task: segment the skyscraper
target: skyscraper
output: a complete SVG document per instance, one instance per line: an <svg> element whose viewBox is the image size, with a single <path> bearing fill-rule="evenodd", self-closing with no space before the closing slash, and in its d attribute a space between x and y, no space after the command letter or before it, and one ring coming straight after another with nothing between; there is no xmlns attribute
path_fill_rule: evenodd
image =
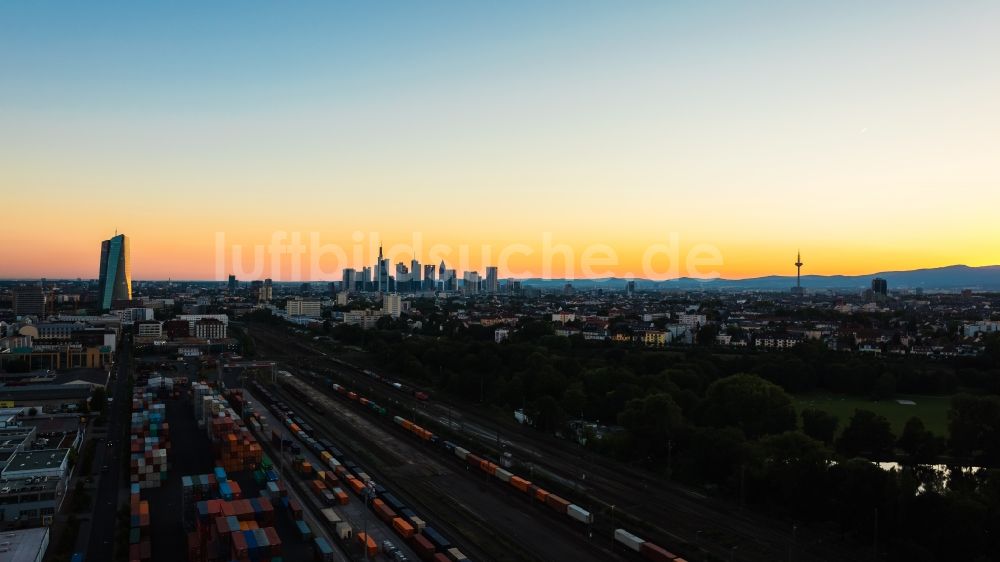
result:
<svg viewBox="0 0 1000 562"><path fill-rule="evenodd" d="M343 270L342 285L342 290L348 292L353 292L356 290L357 278L357 273L355 269L351 268L346 268Z"/></svg>
<svg viewBox="0 0 1000 562"><path fill-rule="evenodd" d="M478 272L473 271L471 272L465 272L463 280L463 289L466 294L478 294L480 291L481 278Z"/></svg>
<svg viewBox="0 0 1000 562"><path fill-rule="evenodd" d="M388 259L384 259L383 256L382 246L380 244L378 259L375 272L376 278L376 291L380 293L385 293L389 292L389 270L390 264Z"/></svg>
<svg viewBox="0 0 1000 562"><path fill-rule="evenodd" d="M421 264L415 258L411 260L410 267L410 290L416 291L421 289Z"/></svg>
<svg viewBox="0 0 1000 562"><path fill-rule="evenodd" d="M235 293L237 289L237 281L236 276L231 274L228 278L228 292L231 294Z"/></svg>
<svg viewBox="0 0 1000 562"><path fill-rule="evenodd" d="M879 295L883 297L887 296L887 280L883 278L873 278L871 285L871 289L875 295Z"/></svg>
<svg viewBox="0 0 1000 562"><path fill-rule="evenodd" d="M486 267L486 272L484 288L485 292L491 294L495 294L499 292L498 269L495 265Z"/></svg>
<svg viewBox="0 0 1000 562"><path fill-rule="evenodd" d="M435 285L436 273L437 269L433 264L428 264L423 266L423 289L426 290L431 290L431 291L435 289Z"/></svg>
<svg viewBox="0 0 1000 562"><path fill-rule="evenodd" d="M368 266L363 266L358 283L360 286L362 292L370 292L372 289L372 268Z"/></svg>
<svg viewBox="0 0 1000 562"><path fill-rule="evenodd" d="M129 249L129 240L123 233L102 242L99 283L99 302L102 310L110 310L114 300L130 300L132 295L130 258Z"/></svg>

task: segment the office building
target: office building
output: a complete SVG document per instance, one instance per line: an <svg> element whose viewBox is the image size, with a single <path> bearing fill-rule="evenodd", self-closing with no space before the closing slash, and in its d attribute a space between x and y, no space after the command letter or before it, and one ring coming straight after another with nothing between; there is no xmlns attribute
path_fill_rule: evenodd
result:
<svg viewBox="0 0 1000 562"><path fill-rule="evenodd" d="M871 289L875 295L883 297L887 297L887 280L883 278L874 278L871 283Z"/></svg>
<svg viewBox="0 0 1000 562"><path fill-rule="evenodd" d="M435 290L436 270L436 266L428 264L423 266L423 286L422 284L424 290Z"/></svg>
<svg viewBox="0 0 1000 562"><path fill-rule="evenodd" d="M484 291L490 294L495 294L499 292L498 268L494 266L490 266L486 268L486 274L484 284Z"/></svg>
<svg viewBox="0 0 1000 562"><path fill-rule="evenodd" d="M362 269L360 278L358 281L359 290L363 292L371 292L373 287L373 268L366 266Z"/></svg>
<svg viewBox="0 0 1000 562"><path fill-rule="evenodd" d="M354 292L357 288L357 271L352 268L346 268L343 270L342 281L341 291Z"/></svg>
<svg viewBox="0 0 1000 562"><path fill-rule="evenodd" d="M320 301L316 300L294 299L289 299L286 304L286 313L291 316L304 316L318 319L321 315L321 306Z"/></svg>
<svg viewBox="0 0 1000 562"><path fill-rule="evenodd" d="M123 233L102 242L98 293L101 310L111 310L113 301L126 301L132 299L131 274L129 247L129 240Z"/></svg>
<svg viewBox="0 0 1000 562"><path fill-rule="evenodd" d="M229 293L232 294L236 292L238 286L236 276L231 274L228 278L228 284L227 288Z"/></svg>
<svg viewBox="0 0 1000 562"><path fill-rule="evenodd" d="M463 278L463 289L466 294L478 294L480 291L480 286L481 280L478 272L472 272L465 272Z"/></svg>
<svg viewBox="0 0 1000 562"><path fill-rule="evenodd" d="M416 259L412 259L410 263L410 290L416 291L420 290L422 281L421 270L421 264Z"/></svg>
<svg viewBox="0 0 1000 562"><path fill-rule="evenodd" d="M46 303L46 298L43 287L39 284L33 284L31 285L18 286L13 288L13 309L16 316L21 316L30 315L38 317L45 315Z"/></svg>
<svg viewBox="0 0 1000 562"><path fill-rule="evenodd" d="M394 291L405 290L409 287L410 274L409 270L403 262L398 262L395 267L395 280Z"/></svg>

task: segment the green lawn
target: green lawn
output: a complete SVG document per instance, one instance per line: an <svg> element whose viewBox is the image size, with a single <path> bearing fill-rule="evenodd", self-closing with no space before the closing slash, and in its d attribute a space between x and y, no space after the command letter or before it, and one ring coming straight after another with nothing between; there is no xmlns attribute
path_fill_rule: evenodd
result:
<svg viewBox="0 0 1000 562"><path fill-rule="evenodd" d="M827 411L839 418L838 434L848 422L856 409L867 409L887 418L892 425L894 433L898 436L909 418L915 416L920 418L926 427L936 435L947 437L947 414L952 396L897 395L892 400L874 401L862 398L828 394L807 394L794 396L796 411L800 412L805 408L812 408ZM896 400L912 400L916 405L901 405Z"/></svg>

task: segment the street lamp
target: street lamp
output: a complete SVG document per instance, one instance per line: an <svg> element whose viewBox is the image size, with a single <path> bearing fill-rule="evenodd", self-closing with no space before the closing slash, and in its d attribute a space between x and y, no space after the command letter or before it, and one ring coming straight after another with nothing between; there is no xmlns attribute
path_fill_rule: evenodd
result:
<svg viewBox="0 0 1000 562"><path fill-rule="evenodd" d="M363 511L363 525L365 540L362 546L365 560L369 559L367 547L368 540L370 540L367 530L367 516L369 501L371 497L375 492L375 483L373 480L369 480L364 489L362 496L365 508Z"/></svg>
<svg viewBox="0 0 1000 562"><path fill-rule="evenodd" d="M610 514L612 534L612 551L616 550L615 549L615 533L614 514L616 507L615 503L610 506Z"/></svg>

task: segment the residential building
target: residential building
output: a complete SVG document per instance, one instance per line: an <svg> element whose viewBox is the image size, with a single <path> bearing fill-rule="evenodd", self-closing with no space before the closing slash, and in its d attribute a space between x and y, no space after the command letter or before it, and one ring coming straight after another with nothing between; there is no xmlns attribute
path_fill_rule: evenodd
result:
<svg viewBox="0 0 1000 562"><path fill-rule="evenodd" d="M397 318L401 315L402 307L402 301L400 295L396 294L385 294L383 297L383 301L382 314L390 316L393 318Z"/></svg>

